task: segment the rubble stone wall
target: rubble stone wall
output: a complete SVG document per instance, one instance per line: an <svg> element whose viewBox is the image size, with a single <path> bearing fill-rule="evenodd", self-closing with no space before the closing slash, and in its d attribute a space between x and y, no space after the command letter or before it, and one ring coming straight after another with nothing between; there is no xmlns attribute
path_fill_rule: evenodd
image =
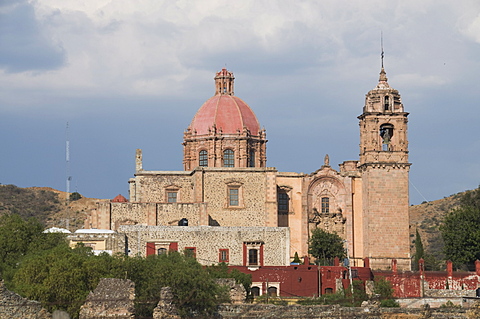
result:
<svg viewBox="0 0 480 319"><path fill-rule="evenodd" d="M42 307L40 303L36 301L32 301L22 297L14 292L8 290L5 286L3 281L0 281L0 318L11 319L49 319L53 316L46 310Z"/></svg>
<svg viewBox="0 0 480 319"><path fill-rule="evenodd" d="M219 255L220 249L228 249L229 259L228 261L229 265L243 265L244 257L243 242L263 242L263 258L265 266L270 265L285 266L289 264L289 249L290 245L289 240L289 228L277 227L223 227L201 226L141 226L137 225L133 226L126 225L120 227L119 232L126 234L129 245L129 255L146 255L146 242L153 242L165 243L174 242L178 243L178 250L181 251L188 247L194 247L196 251L196 258L201 264L208 265L219 262Z"/></svg>
<svg viewBox="0 0 480 319"><path fill-rule="evenodd" d="M432 309L428 308L416 309L387 308L365 307L341 307L337 305L329 306L313 305L315 306L305 306L295 305L281 306L262 304L245 304L243 305L224 305L220 306L219 313L220 317L226 319L230 318L241 319L272 318L305 319L305 318L314 319L320 318L339 319L423 319L431 318L440 319L462 319L479 318L477 317L472 317L468 310L462 309Z"/></svg>
<svg viewBox="0 0 480 319"><path fill-rule="evenodd" d="M134 319L134 313L135 285L131 280L125 280L113 278L103 278L100 281L95 290L89 294L84 304L80 310L80 319L108 319L112 318L117 319Z"/></svg>

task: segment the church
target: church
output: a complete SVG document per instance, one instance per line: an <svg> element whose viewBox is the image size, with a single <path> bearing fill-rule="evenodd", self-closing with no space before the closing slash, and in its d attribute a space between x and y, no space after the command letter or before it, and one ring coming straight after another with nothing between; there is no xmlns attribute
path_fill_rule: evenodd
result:
<svg viewBox="0 0 480 319"><path fill-rule="evenodd" d="M344 239L352 266L362 267L367 256L371 269L388 269L395 258L400 270L410 270L409 219L409 172L407 126L408 114L404 109L399 92L388 85L386 73L382 66L377 86L366 94L365 103L359 119L360 155L358 160L343 161L337 170L331 167L327 154L320 169L309 174L290 172L280 172L275 168L267 166L266 135L251 107L234 94L234 74L225 68L214 75L215 94L200 107L183 134L183 171L148 171L143 169L141 149L136 151L134 177L129 180L129 200L120 195L109 202L100 203L87 219L86 228L112 230L126 236L125 244L128 254L139 255L161 254L169 250L190 251L203 265L226 261L229 265L254 267L289 265L294 255L307 256L309 236L314 228L321 228L329 232L335 232Z"/></svg>

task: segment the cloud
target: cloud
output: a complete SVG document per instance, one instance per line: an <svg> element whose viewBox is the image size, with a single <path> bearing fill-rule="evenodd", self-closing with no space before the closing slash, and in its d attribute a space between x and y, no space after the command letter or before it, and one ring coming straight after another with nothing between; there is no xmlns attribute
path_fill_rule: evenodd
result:
<svg viewBox="0 0 480 319"><path fill-rule="evenodd" d="M0 48L0 67L11 73L30 71L42 71L56 69L62 66L65 60L65 53L61 45L46 35L43 31L43 26L36 19L33 6L26 1L19 1L21 2L3 3L0 9Z"/></svg>

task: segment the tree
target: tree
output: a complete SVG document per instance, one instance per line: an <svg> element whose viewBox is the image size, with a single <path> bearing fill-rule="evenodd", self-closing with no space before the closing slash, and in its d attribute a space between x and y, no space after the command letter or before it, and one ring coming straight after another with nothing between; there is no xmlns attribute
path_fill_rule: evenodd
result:
<svg viewBox="0 0 480 319"><path fill-rule="evenodd" d="M14 287L16 292L29 299L40 301L45 308L51 311L59 309L65 310L74 318L78 318L78 312L89 292L93 290L98 283L99 277L94 281L90 278L88 273L84 266L87 259L94 257L89 248L79 246L71 250L68 246L59 246L39 254L31 255L27 256L14 276L13 281Z"/></svg>
<svg viewBox="0 0 480 319"><path fill-rule="evenodd" d="M480 187L475 190L465 193L460 200L460 207L448 213L444 220L441 230L445 245L444 250L446 257L452 261L456 268L474 268L474 263L476 259L480 259L480 228L477 226L480 225Z"/></svg>
<svg viewBox="0 0 480 319"><path fill-rule="evenodd" d="M207 270L213 278L234 278L237 284L242 284L246 290L248 297L250 294L250 289L252 282L251 275L243 273L236 269L230 269L226 263L220 263L217 265L213 265L206 268Z"/></svg>
<svg viewBox="0 0 480 319"><path fill-rule="evenodd" d="M4 272L12 268L15 268L21 258L27 253L29 245L33 242L36 242L43 230L43 226L37 221L31 218L27 220L22 219L18 214L8 214L0 217L0 273L3 279L6 273Z"/></svg>
<svg viewBox="0 0 480 319"><path fill-rule="evenodd" d="M317 228L312 231L311 237L309 241L309 253L316 259L316 263L322 265L333 265L333 259L336 257L342 259L346 257L342 238L335 233L331 233L327 232L319 228Z"/></svg>
<svg viewBox="0 0 480 319"><path fill-rule="evenodd" d="M70 201L74 201L78 200L82 198L81 194L78 193L78 192L74 192L70 194L69 199Z"/></svg>
<svg viewBox="0 0 480 319"><path fill-rule="evenodd" d="M393 297L394 291L391 282L382 277L380 277L374 281L374 292L378 297L380 301L380 306L383 307L399 307L399 303L394 300L394 295Z"/></svg>
<svg viewBox="0 0 480 319"><path fill-rule="evenodd" d="M418 229L416 229L415 248L415 253L413 263L413 267L411 268L418 270L418 266L419 260L425 257L424 249L421 237L418 231Z"/></svg>

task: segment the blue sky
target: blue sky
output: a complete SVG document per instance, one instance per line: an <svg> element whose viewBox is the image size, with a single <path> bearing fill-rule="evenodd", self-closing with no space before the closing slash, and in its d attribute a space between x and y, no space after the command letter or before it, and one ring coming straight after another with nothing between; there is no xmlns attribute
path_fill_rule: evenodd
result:
<svg viewBox="0 0 480 319"><path fill-rule="evenodd" d="M53 0L5 0L0 3L0 132L1 136L0 183L21 186L45 186L66 190L66 164L65 157L66 123L69 123L71 189L88 197L113 198L119 193L128 197L128 178L133 177L135 148L143 148L144 168L148 170L182 170L182 135L197 110L214 92L213 74L225 66L235 74L235 93L250 105L267 131L267 165L282 171L312 173L323 164L324 155L329 153L331 165L358 158L359 133L357 116L361 114L366 93L376 85L380 68L380 34L383 33L386 70L390 85L399 90L409 118L411 204L434 200L480 185L480 138L477 131L480 121L480 2L475 0L311 1L225 1L95 0L75 1Z"/></svg>

